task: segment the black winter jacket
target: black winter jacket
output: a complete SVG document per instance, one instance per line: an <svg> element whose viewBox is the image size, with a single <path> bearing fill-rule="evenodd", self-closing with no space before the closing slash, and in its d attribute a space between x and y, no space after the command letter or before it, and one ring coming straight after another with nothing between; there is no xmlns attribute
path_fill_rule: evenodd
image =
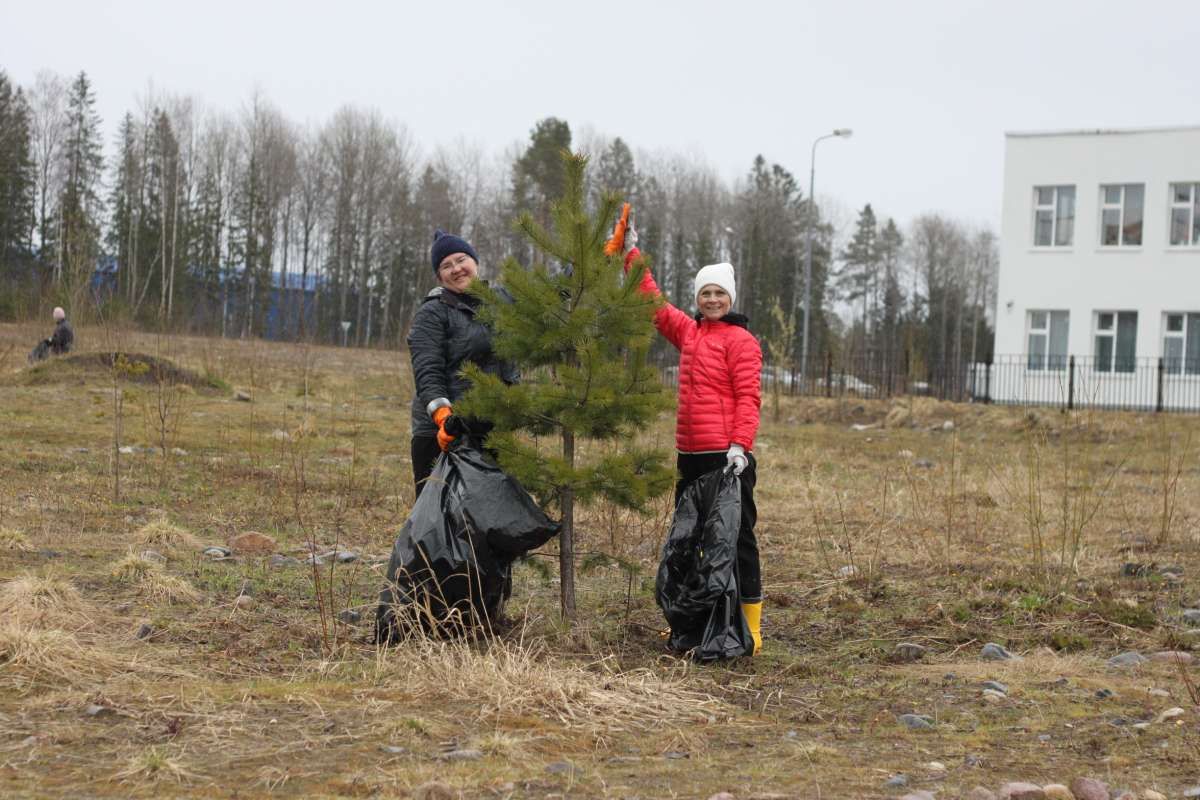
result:
<svg viewBox="0 0 1200 800"><path fill-rule="evenodd" d="M67 319L57 321L55 331L47 341L50 351L55 354L63 354L68 353L72 349L74 337L73 330Z"/></svg>
<svg viewBox="0 0 1200 800"><path fill-rule="evenodd" d="M430 291L415 314L407 340L410 352L416 394L412 403L412 436L435 437L437 430L431 416L443 399L452 403L462 397L471 386L460 373L466 361L478 365L485 373L499 376L505 383L515 384L520 375L514 366L497 358L492 349L492 330L475 318L480 301L476 297L451 291L439 286ZM497 291L501 298L511 302L511 296L500 287Z"/></svg>

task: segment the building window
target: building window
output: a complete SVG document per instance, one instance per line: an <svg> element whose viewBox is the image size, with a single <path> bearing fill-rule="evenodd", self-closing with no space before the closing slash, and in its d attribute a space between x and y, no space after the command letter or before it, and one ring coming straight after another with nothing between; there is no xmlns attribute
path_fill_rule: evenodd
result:
<svg viewBox="0 0 1200 800"><path fill-rule="evenodd" d="M1028 326L1027 349L1027 366L1030 371L1065 370L1067 359L1069 311L1030 310L1027 315Z"/></svg>
<svg viewBox="0 0 1200 800"><path fill-rule="evenodd" d="M1178 313L1170 312L1165 315L1165 326L1163 344L1164 369L1169 374L1200 375L1200 313Z"/></svg>
<svg viewBox="0 0 1200 800"><path fill-rule="evenodd" d="M1170 186L1171 203L1170 208L1170 245L1175 246L1200 245L1200 183L1175 183Z"/></svg>
<svg viewBox="0 0 1200 800"><path fill-rule="evenodd" d="M1130 373L1135 370L1136 360L1137 312L1124 311L1118 312L1096 312L1095 353L1095 368L1097 372L1111 372Z"/></svg>
<svg viewBox="0 0 1200 800"><path fill-rule="evenodd" d="M1102 201L1101 246L1141 246L1142 236L1144 201L1144 184L1125 184L1123 185L1106 185L1101 187Z"/></svg>
<svg viewBox="0 0 1200 800"><path fill-rule="evenodd" d="M1042 186L1035 188L1035 246L1041 247L1056 246L1071 246L1073 242L1073 232L1075 212L1075 186Z"/></svg>

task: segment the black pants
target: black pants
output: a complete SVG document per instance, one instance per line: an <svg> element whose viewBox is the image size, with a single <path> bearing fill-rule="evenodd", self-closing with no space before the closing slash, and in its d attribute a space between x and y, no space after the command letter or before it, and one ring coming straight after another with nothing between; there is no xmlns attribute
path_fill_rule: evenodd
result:
<svg viewBox="0 0 1200 800"><path fill-rule="evenodd" d="M413 436L411 442L411 457L415 489L415 497L419 497L427 479L431 473L433 465L441 451L435 436Z"/></svg>
<svg viewBox="0 0 1200 800"><path fill-rule="evenodd" d="M753 492L756 481L756 461L752 453L746 453L748 464L740 475L741 495L741 519L737 550L737 560L740 595L743 602L758 602L762 600L761 569L758 547L754 531L757 515ZM678 453L677 466L680 477L676 484L675 499L676 505L684 491L696 480L706 473L726 467L726 453Z"/></svg>
<svg viewBox="0 0 1200 800"><path fill-rule="evenodd" d="M415 497L419 497L426 480L432 472L433 465L441 452L435 436L413 436L411 440L411 459L413 471L415 490ZM484 425L476 424L471 426L472 438L478 447L494 459L497 457L495 452L486 448L487 436L493 426L489 424ZM475 434L475 430L481 430L482 434Z"/></svg>

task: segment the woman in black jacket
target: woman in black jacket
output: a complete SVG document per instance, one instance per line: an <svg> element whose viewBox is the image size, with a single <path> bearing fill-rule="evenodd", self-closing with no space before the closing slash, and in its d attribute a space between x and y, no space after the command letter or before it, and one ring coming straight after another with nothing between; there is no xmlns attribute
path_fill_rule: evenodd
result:
<svg viewBox="0 0 1200 800"><path fill-rule="evenodd" d="M492 330L475 318L480 301L465 292L478 273L478 257L470 243L460 237L437 230L431 250L431 262L438 285L429 292L416 312L407 340L410 351L415 388L412 410L412 437L411 452L414 480L418 496L439 452L447 449L456 437L468 432L481 446L492 426L484 420L462 418L453 414L453 403L465 394L471 384L459 373L466 362L474 363L487 373L497 375L507 383L516 383L518 375L514 367L498 359L492 351Z"/></svg>

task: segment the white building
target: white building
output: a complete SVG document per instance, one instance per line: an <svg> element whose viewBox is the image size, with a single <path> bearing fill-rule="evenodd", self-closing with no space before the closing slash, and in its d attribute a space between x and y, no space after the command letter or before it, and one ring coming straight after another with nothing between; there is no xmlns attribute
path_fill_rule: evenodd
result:
<svg viewBox="0 0 1200 800"><path fill-rule="evenodd" d="M1076 405L1200 410L1200 131L1200 127L1019 133L1007 133L994 362L988 379L990 396L997 402L1066 404L1069 396Z"/></svg>

